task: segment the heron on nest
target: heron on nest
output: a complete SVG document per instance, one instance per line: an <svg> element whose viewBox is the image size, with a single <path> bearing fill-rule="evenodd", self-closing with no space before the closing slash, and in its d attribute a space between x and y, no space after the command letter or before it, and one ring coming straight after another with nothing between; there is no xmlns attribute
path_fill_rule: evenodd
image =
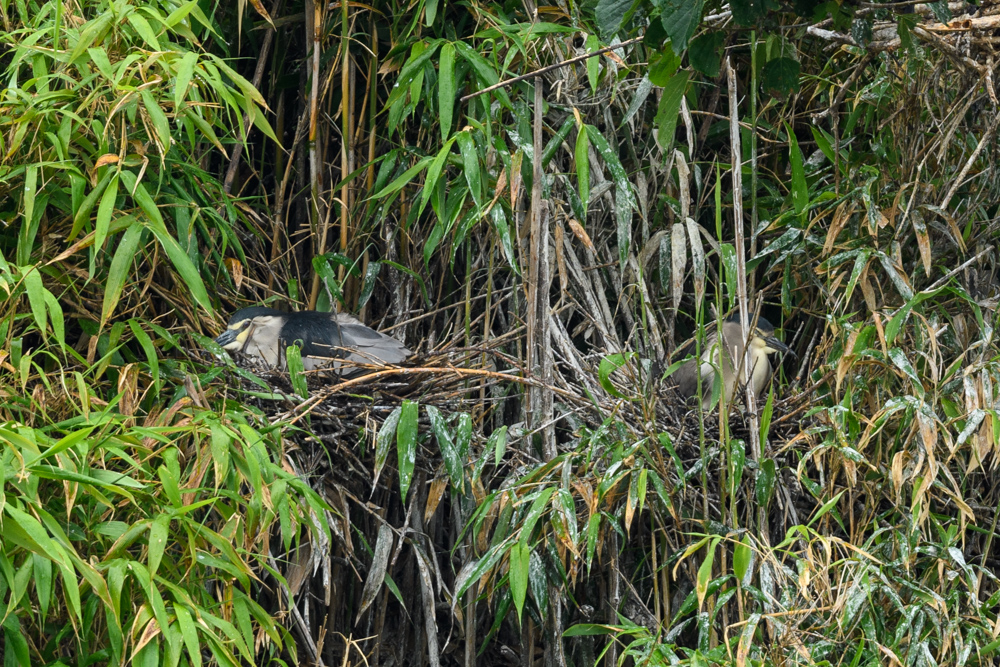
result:
<svg viewBox="0 0 1000 667"><path fill-rule="evenodd" d="M742 387L742 367L745 347L740 315L733 315L722 322L722 334L720 338L716 326L709 326L699 365L696 359L691 359L681 365L674 374L679 393L687 399L697 395L697 369L701 369L702 393L701 404L703 411L712 408L713 387L717 374L721 369L722 391L727 405L731 403L738 384ZM761 396L773 371L769 358L769 354L790 352L789 348L775 337L775 327L763 317L758 317L749 334L750 377L755 396ZM681 355L693 354L694 348L692 342L682 350Z"/></svg>
<svg viewBox="0 0 1000 667"><path fill-rule="evenodd" d="M284 312L266 307L248 307L237 311L230 319L226 330L214 340L223 348L231 352L241 352L261 360L272 367L286 369L286 348L291 345L299 345L304 369L331 368L343 376L357 375L366 371L361 366L397 364L406 359L411 353L402 343L365 325L355 318L344 313L331 313L314 311Z"/></svg>

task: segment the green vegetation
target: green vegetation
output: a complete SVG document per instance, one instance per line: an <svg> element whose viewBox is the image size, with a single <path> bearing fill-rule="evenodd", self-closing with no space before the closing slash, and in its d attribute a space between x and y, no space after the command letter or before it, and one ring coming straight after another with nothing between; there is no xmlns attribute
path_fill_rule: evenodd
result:
<svg viewBox="0 0 1000 667"><path fill-rule="evenodd" d="M997 659L1000 612L996 531L1000 494L992 481L1000 439L997 327L998 114L989 8L894 3L611 0L538 6L531 2L217 3L201 0L4 0L0 8L0 584L3 665L472 664L625 665L986 665ZM350 311L420 351L408 368L350 381L236 366L210 340L236 306L263 303ZM677 405L668 383L681 344L743 301L776 324L793 350L754 412L728 405L703 416ZM487 86L610 46L616 48L467 99Z"/></svg>

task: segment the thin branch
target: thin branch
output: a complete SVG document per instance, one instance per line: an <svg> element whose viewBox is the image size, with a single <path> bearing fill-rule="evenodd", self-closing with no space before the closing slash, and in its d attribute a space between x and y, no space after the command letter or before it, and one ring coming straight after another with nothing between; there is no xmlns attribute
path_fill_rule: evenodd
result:
<svg viewBox="0 0 1000 667"><path fill-rule="evenodd" d="M471 93L460 98L460 102L465 102L479 96L541 75L553 70L566 66L594 57L640 42L644 37L637 37L618 44L603 48L596 51L553 64L523 75L497 83L481 90Z"/></svg>

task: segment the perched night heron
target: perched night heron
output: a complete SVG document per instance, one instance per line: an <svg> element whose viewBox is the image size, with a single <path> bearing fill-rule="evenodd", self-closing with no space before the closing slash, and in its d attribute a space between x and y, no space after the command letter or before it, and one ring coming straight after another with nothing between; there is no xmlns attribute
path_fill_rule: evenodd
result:
<svg viewBox="0 0 1000 667"><path fill-rule="evenodd" d="M707 411L712 405L713 384L718 369L722 371L722 386L727 406L731 403L737 384L737 377L742 377L741 362L744 354L743 335L739 315L734 315L723 321L721 342L716 334L715 327L710 327L703 345L700 367L702 382L702 408ZM750 331L750 347L751 381L755 396L760 396L773 370L767 355L778 352L789 352L789 348L775 337L773 325L762 317L758 317L755 328ZM674 375L681 395L685 397L694 397L697 393L696 359L690 359L679 367ZM693 342L682 351L682 355L694 353ZM725 349L725 354L720 356L720 348Z"/></svg>
<svg viewBox="0 0 1000 667"><path fill-rule="evenodd" d="M289 345L299 345L304 369L330 368L345 376L364 372L363 368L353 368L352 364L374 365L397 364L412 354L402 343L370 328L346 313L330 313L313 311L285 312L265 307L247 307L233 314L224 332L214 340L227 351L238 351L259 358L272 367L286 368L285 351Z"/></svg>

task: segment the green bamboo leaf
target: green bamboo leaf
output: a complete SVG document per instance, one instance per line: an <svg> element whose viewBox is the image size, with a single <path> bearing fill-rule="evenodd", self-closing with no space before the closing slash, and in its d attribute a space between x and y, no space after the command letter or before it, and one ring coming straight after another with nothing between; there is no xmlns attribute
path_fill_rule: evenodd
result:
<svg viewBox="0 0 1000 667"><path fill-rule="evenodd" d="M421 214L436 187L439 178L456 138L454 136L447 140L443 146L438 152L427 171L424 185L421 196Z"/></svg>
<svg viewBox="0 0 1000 667"><path fill-rule="evenodd" d="M592 565L594 556L596 553L596 548L600 530L600 522L601 516L599 512L596 512L589 517L587 531L587 543L586 562L589 569Z"/></svg>
<svg viewBox="0 0 1000 667"><path fill-rule="evenodd" d="M220 424L214 422L210 427L211 437L209 441L217 485L222 485L229 475L230 467L230 449L232 441L232 437L229 431Z"/></svg>
<svg viewBox="0 0 1000 667"><path fill-rule="evenodd" d="M482 191L479 164L479 156L472 138L469 131L464 131L457 134L456 137L463 160L465 178L477 207L481 210L483 206L482 197Z"/></svg>
<svg viewBox="0 0 1000 667"><path fill-rule="evenodd" d="M589 153L589 134L586 128L581 127L578 132L575 150L575 159L579 193L582 210L586 213L589 204L590 188ZM580 220L581 224L586 224L586 220Z"/></svg>
<svg viewBox="0 0 1000 667"><path fill-rule="evenodd" d="M94 189L85 197L76 210L74 218L73 226L67 239L67 243L73 242L82 230L85 224L89 219L94 206L99 198L107 187L112 177L116 177L117 171L113 168L105 169L105 173Z"/></svg>
<svg viewBox="0 0 1000 667"><path fill-rule="evenodd" d="M688 83L689 71L679 71L672 76L663 88L663 92L654 122L657 128L657 142L664 150L668 150L673 141L679 112L681 107L681 103Z"/></svg>
<svg viewBox="0 0 1000 667"><path fill-rule="evenodd" d="M103 249L103 245L108 233L117 198L119 178L115 175L102 195L96 218L95 227L94 252L98 252Z"/></svg>
<svg viewBox="0 0 1000 667"><path fill-rule="evenodd" d="M197 303L210 313L214 312L208 295L200 274L186 253L172 236L164 230L158 230L156 226L148 225L154 234L183 281L184 286L189 290Z"/></svg>
<svg viewBox="0 0 1000 667"><path fill-rule="evenodd" d="M589 83L590 83L592 94L596 94L598 80L600 61L600 57L595 57L597 56L586 59L586 69ZM599 50L600 44L597 35L589 35L586 40L584 49L590 53Z"/></svg>
<svg viewBox="0 0 1000 667"><path fill-rule="evenodd" d="M759 426L760 440L762 443L766 443L772 418L774 405L774 383L772 383L770 388L765 406L762 412Z"/></svg>
<svg viewBox="0 0 1000 667"><path fill-rule="evenodd" d="M533 530L542 513L546 510L549 500L555 491L555 487L549 487L542 490L535 498L525 518L520 530L520 538L521 543L527 545L530 541Z"/></svg>
<svg viewBox="0 0 1000 667"><path fill-rule="evenodd" d="M750 572L750 567L752 560L753 551L750 545L750 535L744 535L742 539L735 545L733 560L735 577L741 582L747 584L747 576Z"/></svg>
<svg viewBox="0 0 1000 667"><path fill-rule="evenodd" d="M412 83L418 76L422 76L424 66L438 50L442 40L432 40L421 49L417 48L411 48L411 54L407 61L401 69L385 104L385 108L391 108L394 104L403 103Z"/></svg>
<svg viewBox="0 0 1000 667"><path fill-rule="evenodd" d="M771 499L773 492L776 475L776 467L773 459L765 459L761 464L757 476L755 492L758 505L766 509Z"/></svg>
<svg viewBox="0 0 1000 667"><path fill-rule="evenodd" d="M508 435L508 429L507 425L503 425L492 433L489 438L487 444L487 450L493 449L494 453L494 459L495 465L499 466L503 458L506 447Z"/></svg>
<svg viewBox="0 0 1000 667"><path fill-rule="evenodd" d="M494 229L498 235L509 267L513 270L515 274L520 275L520 270L516 260L509 226L502 206L496 205L491 208L490 213L490 218Z"/></svg>
<svg viewBox="0 0 1000 667"><path fill-rule="evenodd" d="M228 154L221 142L216 135L214 130L210 124L198 114L198 107L190 107L185 110L183 119L192 122L202 135L207 139L228 159Z"/></svg>
<svg viewBox="0 0 1000 667"><path fill-rule="evenodd" d="M576 624L567 629L563 634L563 637L596 636L621 633L624 628L618 626L595 624Z"/></svg>
<svg viewBox="0 0 1000 667"><path fill-rule="evenodd" d="M528 546L519 542L511 546L509 557L509 575L511 592L517 613L518 623L520 624L528 586L529 572L529 566L531 550Z"/></svg>
<svg viewBox="0 0 1000 667"><path fill-rule="evenodd" d="M411 182L414 176L424 169L432 162L433 158L429 156L421 159L414 165L408 169L391 183L380 191L371 196L370 199L379 199L384 198L396 192Z"/></svg>
<svg viewBox="0 0 1000 667"><path fill-rule="evenodd" d="M171 142L169 121L161 108L148 89L143 89L140 94L145 108L155 131L162 151L165 153L170 149Z"/></svg>
<svg viewBox="0 0 1000 667"><path fill-rule="evenodd" d="M499 82L499 76L487 60L469 45L464 42L460 41L454 44L459 55L469 63L480 80L487 87L495 84ZM505 108L512 109L512 104L506 91L502 88L493 92Z"/></svg>
<svg viewBox="0 0 1000 667"><path fill-rule="evenodd" d="M162 488L167 498L174 507L180 509L184 507L178 479L168 465L160 465L157 470L158 477L160 478Z"/></svg>
<svg viewBox="0 0 1000 667"><path fill-rule="evenodd" d="M120 299L126 281L132 267L143 230L142 226L138 224L132 224L126 230L114 254L109 268L102 309L101 324L102 329L114 311Z"/></svg>
<svg viewBox="0 0 1000 667"><path fill-rule="evenodd" d="M418 429L419 403L404 399L396 432L398 463L398 469L400 480L401 497L405 499L412 479L416 455Z"/></svg>
<svg viewBox="0 0 1000 667"><path fill-rule="evenodd" d="M173 608L191 663L193 667L201 667L202 662L201 657L201 649L198 638L197 630L190 613L187 608L179 604L174 604Z"/></svg>
<svg viewBox="0 0 1000 667"><path fill-rule="evenodd" d="M188 52L182 57L177 65L174 86L174 98L175 114L179 114L187 92L188 87L194 76L194 68L197 62L198 56L197 52Z"/></svg>
<svg viewBox="0 0 1000 667"><path fill-rule="evenodd" d="M250 118L254 127L255 127L276 144L280 144L278 139L266 116L262 111L260 107L255 104L247 103L246 111ZM261 100L260 104L262 107L265 103ZM239 126L242 128L242 124Z"/></svg>
<svg viewBox="0 0 1000 667"><path fill-rule="evenodd" d="M605 356L601 361L599 367L599 382L602 388L610 394L616 397L624 399L629 399L629 397L621 393L611 382L610 377L613 373L624 366L635 356L635 352L628 352L626 353L617 353Z"/></svg>
<svg viewBox="0 0 1000 667"><path fill-rule="evenodd" d="M161 48L155 34L150 25L142 15L137 12L130 12L127 17L129 22L144 41L153 51L160 51Z"/></svg>
<svg viewBox="0 0 1000 667"><path fill-rule="evenodd" d="M451 130L455 97L455 46L451 43L445 43L441 48L439 64L438 99L442 140L448 140Z"/></svg>
<svg viewBox="0 0 1000 667"><path fill-rule="evenodd" d="M62 308L58 300L48 289L43 291L43 298L46 304L48 311L49 319L51 323L52 329L58 343L61 345L65 345L65 326Z"/></svg>
<svg viewBox="0 0 1000 667"><path fill-rule="evenodd" d="M463 487L463 471L464 467L462 458L446 423L439 410L433 406L427 406L425 410L428 416L432 430L438 443L444 463L453 487L457 491L461 491Z"/></svg>
<svg viewBox="0 0 1000 667"><path fill-rule="evenodd" d="M160 514L150 525L148 544L148 558L147 562L150 575L154 576L161 561L166 546L170 522L171 518L169 514Z"/></svg>
<svg viewBox="0 0 1000 667"><path fill-rule="evenodd" d="M715 537L711 542L707 549L706 556L699 568L697 578L696 589L698 600L698 609L702 610L709 584L712 578L712 572L714 561L715 548L721 538Z"/></svg>
<svg viewBox="0 0 1000 667"><path fill-rule="evenodd" d="M129 325L133 334L145 353L151 377L155 391L158 393L161 389L158 359L158 355L150 337L135 319L129 319Z"/></svg>
<svg viewBox="0 0 1000 667"><path fill-rule="evenodd" d="M63 452L84 442L89 435L93 432L95 426L89 426L73 432L65 436L25 465L32 466L45 459ZM85 454L87 447L84 450L81 454Z"/></svg>
<svg viewBox="0 0 1000 667"><path fill-rule="evenodd" d="M32 164L25 168L25 172L24 195L23 199L24 205L24 224L30 226L33 221L34 208L37 189L38 165Z"/></svg>
<svg viewBox="0 0 1000 667"><path fill-rule="evenodd" d="M300 349L298 345L290 345L285 350L286 362L292 386L297 395L304 399L309 398L309 393Z"/></svg>
<svg viewBox="0 0 1000 667"><path fill-rule="evenodd" d="M23 278L26 292L28 296L30 308L39 331L43 338L47 338L47 329L46 306L44 294L46 290L43 283L41 274L37 267L31 266L20 267Z"/></svg>
<svg viewBox="0 0 1000 667"><path fill-rule="evenodd" d="M789 143L789 151L792 179L792 200L795 212L800 215L805 213L809 203L808 188L805 177L802 154L796 137L790 126L786 122L785 127Z"/></svg>

